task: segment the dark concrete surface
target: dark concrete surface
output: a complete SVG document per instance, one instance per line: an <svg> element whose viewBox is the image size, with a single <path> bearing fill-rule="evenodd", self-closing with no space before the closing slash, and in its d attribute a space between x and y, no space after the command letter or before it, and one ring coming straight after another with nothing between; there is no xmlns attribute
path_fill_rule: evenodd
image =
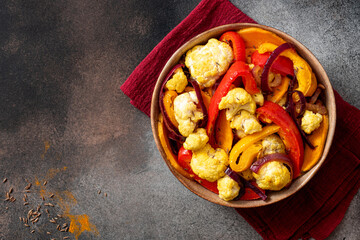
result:
<svg viewBox="0 0 360 240"><path fill-rule="evenodd" d="M200 198L190 192L174 178L162 160L154 142L148 117L133 107L119 88L136 66L166 34L182 20L200 1L164 1L160 0L118 1L54 1L4 0L0 6L0 179L8 178L5 183L0 182L0 239L61 239L65 236L81 239L262 239L233 209L215 205ZM296 38L311 50L323 65L335 89L349 102L360 108L360 82L358 76L360 57L359 37L360 15L360 1L315 0L299 1L238 1L232 0L234 4L259 23L280 29ZM345 218L328 239L360 239L360 193L353 200ZM89 217L89 231L68 233L56 230L57 224L70 223L71 219L78 223L76 216ZM27 228L18 218L25 217L30 209L35 209L41 205L39 221ZM12 186L15 202L3 201ZM68 216L56 219L56 224L49 222L57 214ZM27 194L28 205L24 205L23 194ZM25 188L30 181L32 185L27 193ZM45 205L51 202L55 207ZM44 209L51 211L48 216Z"/></svg>

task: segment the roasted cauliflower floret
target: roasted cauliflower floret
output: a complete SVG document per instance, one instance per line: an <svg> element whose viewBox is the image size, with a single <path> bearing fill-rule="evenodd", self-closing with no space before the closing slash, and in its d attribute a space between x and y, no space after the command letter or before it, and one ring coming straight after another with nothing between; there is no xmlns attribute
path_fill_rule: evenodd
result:
<svg viewBox="0 0 360 240"><path fill-rule="evenodd" d="M240 110L245 110L252 114L254 114L256 109L256 104L252 97L245 89L241 88L234 88L228 92L226 96L222 98L219 104L219 110L226 109L226 118L227 120L231 120Z"/></svg>
<svg viewBox="0 0 360 240"><path fill-rule="evenodd" d="M185 61L185 65L187 66L192 77L198 82L201 87L211 87L215 83L218 78L226 72L230 64L233 60L233 52L231 47L227 43L219 41L216 39L210 39L206 45L198 45L194 47L186 53Z"/></svg>
<svg viewBox="0 0 360 240"><path fill-rule="evenodd" d="M227 175L223 176L225 177L220 178L217 182L217 187L219 191L219 197L224 200L226 201L230 201L234 199L234 198L238 196L240 189L240 187L238 183Z"/></svg>
<svg viewBox="0 0 360 240"><path fill-rule="evenodd" d="M290 172L287 167L283 164L277 161L270 161L272 162L265 163L260 169L257 174L253 172L253 175L256 180L257 185L261 188L265 190L272 190L276 191L280 190L284 187L289 183L291 182L291 176Z"/></svg>
<svg viewBox="0 0 360 240"><path fill-rule="evenodd" d="M263 155L266 155L276 153L285 153L285 146L283 142L279 136L275 134L273 134L264 138L261 143L262 143L263 149Z"/></svg>
<svg viewBox="0 0 360 240"><path fill-rule="evenodd" d="M180 93L183 92L185 88L188 84L187 78L184 73L183 69L180 67L176 69L172 77L168 81L165 86L168 90L172 90L178 92L176 93Z"/></svg>
<svg viewBox="0 0 360 240"><path fill-rule="evenodd" d="M193 151L195 151L199 150L204 147L207 143L209 139L207 135L206 130L203 128L197 128L196 131L190 134L189 135L186 139L183 145L185 149Z"/></svg>
<svg viewBox="0 0 360 240"><path fill-rule="evenodd" d="M175 118L176 120L179 124L178 128L180 133L181 134L186 137L194 131L196 127L196 123L200 120L203 119L203 114L197 107L198 100L195 91L190 91L192 92L187 92L179 95L175 98L174 103L174 110Z"/></svg>
<svg viewBox="0 0 360 240"><path fill-rule="evenodd" d="M206 144L205 147L197 151L193 151L192 158L190 164L192 171L201 178L212 182L216 181L225 175L225 171L227 167L228 163L228 157L225 151L221 148L213 149L210 144Z"/></svg>
<svg viewBox="0 0 360 240"><path fill-rule="evenodd" d="M301 123L301 128L305 133L309 134L318 128L319 128L321 123L323 119L322 115L318 113L315 114L314 112L307 110L305 110L305 112L302 118Z"/></svg>
<svg viewBox="0 0 360 240"><path fill-rule="evenodd" d="M235 115L233 119L231 120L230 125L231 128L235 128L236 130L240 130L246 135L261 131L262 130L262 126L261 125L256 117L245 110L241 110L239 114Z"/></svg>

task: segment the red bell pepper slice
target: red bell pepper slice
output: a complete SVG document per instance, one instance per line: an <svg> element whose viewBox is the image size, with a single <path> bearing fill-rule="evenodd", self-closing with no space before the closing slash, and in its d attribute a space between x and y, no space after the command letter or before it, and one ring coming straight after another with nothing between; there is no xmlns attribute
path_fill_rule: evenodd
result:
<svg viewBox="0 0 360 240"><path fill-rule="evenodd" d="M219 194L219 192L217 188L217 181L213 182L210 182L206 180L201 178L192 171L190 164L192 156L192 152L191 151L186 149L182 146L179 150L178 157L178 162L180 166L184 168L184 170L188 172L189 174L193 176L194 180L195 180L201 185L207 189L217 194Z"/></svg>
<svg viewBox="0 0 360 240"><path fill-rule="evenodd" d="M229 43L233 50L234 56L235 61L244 61L244 63L246 59L245 44L245 43L241 36L238 33L231 31L223 33L219 39L221 41Z"/></svg>
<svg viewBox="0 0 360 240"><path fill-rule="evenodd" d="M300 133L295 123L289 114L279 105L275 103L269 101L265 101L263 106L257 109L256 112L258 115L260 120L267 122L271 121L280 126L279 135L283 140L287 151L289 156L293 163L293 179L297 178L300 174L300 173L304 158L304 148L302 138Z"/></svg>
<svg viewBox="0 0 360 240"><path fill-rule="evenodd" d="M245 62L241 61L235 61L230 67L224 76L211 99L208 111L208 121L206 129L207 129L207 133L209 137L209 142L214 148L215 146L214 127L219 113L219 109L218 107L221 100L229 91L232 83L239 77L241 77L245 87L246 91L251 94L259 93L261 91L257 87L255 80L248 66Z"/></svg>
<svg viewBox="0 0 360 240"><path fill-rule="evenodd" d="M293 76L294 74L293 62L288 58L281 56L279 56L274 62L271 66L270 70L275 73L278 73L284 76L290 75ZM269 52L262 54L261 55L258 51L254 51L251 58L251 63L255 65L256 66L257 65L261 67L264 67L271 53Z"/></svg>

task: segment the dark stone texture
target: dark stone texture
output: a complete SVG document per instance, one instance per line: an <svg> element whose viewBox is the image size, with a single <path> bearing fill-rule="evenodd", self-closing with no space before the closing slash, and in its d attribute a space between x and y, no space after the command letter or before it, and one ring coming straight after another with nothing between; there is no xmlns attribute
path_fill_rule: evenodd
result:
<svg viewBox="0 0 360 240"><path fill-rule="evenodd" d="M78 239L262 239L233 209L214 205L194 195L173 177L162 160L153 140L149 118L133 107L119 88L137 65L168 32L186 17L200 1L145 1L92 1L88 0L70 1L37 1L5 0L0 5L0 179L9 178L6 183L0 182L0 198L4 200L6 191L13 186L16 203L0 201L0 239L50 239L46 232L50 230L56 238L72 234L60 234L47 219L44 212L38 223L31 228L37 231L33 234L18 220L32 207L43 204L39 194L41 186L33 186L29 198L29 206L23 206L23 189L29 180L34 184L36 180L49 180L45 190L61 195L66 190L71 192L78 201L71 208L71 214L87 214L100 235L85 232ZM359 45L359 1L272 1L231 1L257 22L283 30L298 39L314 53L323 65L334 87L344 98L355 106L360 108L360 88L358 76L360 50ZM360 234L359 229L354 227L360 224L360 197L357 193L343 221L329 239L356 239ZM50 169L62 169L68 168L52 175ZM61 212L58 203L54 210Z"/></svg>

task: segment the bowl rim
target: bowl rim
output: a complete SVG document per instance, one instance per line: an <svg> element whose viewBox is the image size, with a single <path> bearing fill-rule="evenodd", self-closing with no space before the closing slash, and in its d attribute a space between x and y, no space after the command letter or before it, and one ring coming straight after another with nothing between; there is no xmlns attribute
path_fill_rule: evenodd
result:
<svg viewBox="0 0 360 240"><path fill-rule="evenodd" d="M170 170L181 183L192 192L204 199L223 206L239 208L249 208L269 205L275 203L293 195L308 183L312 177L316 174L324 162L329 151L334 137L336 122L336 109L334 92L330 81L323 67L313 53L297 40L286 33L272 27L259 24L247 23L232 23L212 28L199 34L187 41L177 49L167 61L158 78L153 92L151 104L151 125L154 138L158 149L163 159ZM251 27L255 27L269 31L274 33L286 41L293 44L298 54L308 62L316 76L318 81L325 85L326 105L329 112L329 126L327 138L321 158L315 166L298 178L293 181L289 188L274 192L268 193L268 199L264 201L260 199L247 201L243 200L231 201L225 201L219 198L218 195L206 189L196 182L185 177L175 170L170 163L163 149L158 136L157 125L159 112L158 100L161 84L169 71L179 60L182 55L193 46L204 43L211 37L219 37L221 33L232 30L237 31L241 29Z"/></svg>

